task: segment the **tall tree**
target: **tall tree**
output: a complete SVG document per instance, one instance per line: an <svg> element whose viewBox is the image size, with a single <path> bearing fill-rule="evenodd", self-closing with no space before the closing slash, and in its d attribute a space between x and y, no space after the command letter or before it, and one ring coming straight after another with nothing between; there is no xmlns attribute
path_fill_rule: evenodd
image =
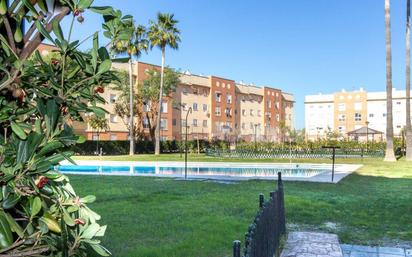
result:
<svg viewBox="0 0 412 257"><path fill-rule="evenodd" d="M178 49L178 44L180 41L180 30L176 26L178 21L174 19L174 14L169 14L157 13L157 21L150 21L150 27L148 35L150 42L151 48L156 47L160 48L162 55L161 69L160 84L159 97L156 121L155 152L156 155L160 154L160 129L161 113L160 113L163 95L164 74L165 56L165 51L167 46L173 49Z"/></svg>
<svg viewBox="0 0 412 257"><path fill-rule="evenodd" d="M140 124L136 124L134 131L136 132L136 137L144 138L146 136L144 132L144 121L146 121L146 127L149 131L149 136L151 140L155 141L156 118L157 116L160 85L160 74L156 69L151 69L146 71L147 78L139 86L139 94L135 94L136 104L134 110L138 119ZM128 116L129 111L129 107L126 103L129 93L128 88L121 84L120 84L112 89L122 92L119 98L116 102L115 109L116 114L122 118ZM180 82L178 73L172 69L166 68L164 76L164 86L163 91L166 96L172 93ZM145 111L141 107L145 105L148 106Z"/></svg>
<svg viewBox="0 0 412 257"><path fill-rule="evenodd" d="M146 52L148 48L148 41L146 38L146 28L141 25L135 25L133 17L128 15L122 17L119 11L117 19L112 21L109 25L105 24L104 28L107 35L111 38L115 39L111 45L110 48L114 54L119 55L127 54L128 58L129 70L129 107L130 112L129 115L129 138L130 142L129 155L134 155L134 116L133 108L134 104L133 58L139 58L143 52Z"/></svg>
<svg viewBox="0 0 412 257"><path fill-rule="evenodd" d="M412 137L411 114L411 104L410 97L411 99L410 90L410 79L411 81L410 74L410 37L410 32L411 28L410 19L410 0L407 0L407 9L406 32L406 125L405 129L406 143L406 160L408 161L412 161Z"/></svg>
<svg viewBox="0 0 412 257"><path fill-rule="evenodd" d="M385 158L383 159L386 161L397 161L394 153L393 144L393 136L394 138L393 129L392 96L392 60L391 37L391 31L390 8L390 0L385 0L385 23L386 45L386 89L387 99L386 97L387 113L386 144Z"/></svg>

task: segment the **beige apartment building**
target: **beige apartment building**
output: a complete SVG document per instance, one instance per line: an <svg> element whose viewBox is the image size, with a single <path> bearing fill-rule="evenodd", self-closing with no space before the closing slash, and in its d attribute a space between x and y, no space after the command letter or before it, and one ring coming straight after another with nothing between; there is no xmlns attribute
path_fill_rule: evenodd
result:
<svg viewBox="0 0 412 257"><path fill-rule="evenodd" d="M186 114L191 106L192 111L188 116L188 139L204 139L209 140L216 139L253 141L256 135L256 140L277 142L283 138L281 126L293 129L294 125L294 99L293 95L271 87L260 87L238 83L233 80L214 76L206 76L196 75L186 72L180 74L180 82L175 91L163 99L161 115L161 140L181 140L185 132L186 126ZM102 106L108 111L107 117L109 129L98 134L101 140L128 140L127 120L123 120L117 116L114 110L117 99L121 93L108 87L102 95L107 103ZM136 90L138 90L138 84L143 82L147 78L146 71L150 69L161 69L158 66L141 62L135 62L132 69ZM85 134L88 140L96 140L98 136L96 131L86 124L77 124L75 128L77 133ZM145 135L149 137L149 132L145 125L148 121L140 120L136 116L135 121L143 130ZM128 71L128 64L113 63L113 69ZM150 105L141 106L143 113L152 111Z"/></svg>
<svg viewBox="0 0 412 257"><path fill-rule="evenodd" d="M349 132L362 128L368 128L384 134L368 135L369 140L380 140L385 138L386 128L386 92L367 92L361 88L358 90L348 92L344 90L330 94L309 95L305 97L305 119L306 139L311 140L325 138L328 132L335 132L339 133L341 138L347 138ZM406 123L406 91L393 89L393 123L395 136L399 136ZM366 140L366 136L364 135L362 140Z"/></svg>

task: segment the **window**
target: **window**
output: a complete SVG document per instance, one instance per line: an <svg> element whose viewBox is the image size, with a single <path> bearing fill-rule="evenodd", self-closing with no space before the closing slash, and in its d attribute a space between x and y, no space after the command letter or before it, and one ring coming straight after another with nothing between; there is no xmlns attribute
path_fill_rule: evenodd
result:
<svg viewBox="0 0 412 257"><path fill-rule="evenodd" d="M206 112L207 112L208 108L207 104L203 104L203 111Z"/></svg>
<svg viewBox="0 0 412 257"><path fill-rule="evenodd" d="M400 125L395 126L399 129L403 127Z"/></svg>
<svg viewBox="0 0 412 257"><path fill-rule="evenodd" d="M383 113L383 117L386 117L386 113Z"/></svg>
<svg viewBox="0 0 412 257"><path fill-rule="evenodd" d="M354 109L357 111L363 110L362 109L362 103L358 102L357 101L354 105Z"/></svg>
<svg viewBox="0 0 412 257"><path fill-rule="evenodd" d="M278 114L276 114L276 117L277 121L280 121L280 115Z"/></svg>
<svg viewBox="0 0 412 257"><path fill-rule="evenodd" d="M216 92L215 94L215 98L216 102L221 102L221 93L220 92Z"/></svg>
<svg viewBox="0 0 412 257"><path fill-rule="evenodd" d="M198 126L198 122L197 119L193 119L193 127L197 127Z"/></svg>
<svg viewBox="0 0 412 257"><path fill-rule="evenodd" d="M221 108L220 107L216 107L215 110L215 115L217 116L221 116Z"/></svg>
<svg viewBox="0 0 412 257"><path fill-rule="evenodd" d="M172 125L175 126L177 125L177 123L176 119L173 119L172 121Z"/></svg>
<svg viewBox="0 0 412 257"><path fill-rule="evenodd" d="M117 135L115 134L110 134L110 140L113 141L117 140Z"/></svg>
<svg viewBox="0 0 412 257"><path fill-rule="evenodd" d="M117 97L115 94L110 94L109 98L109 102L113 104L114 103L116 103Z"/></svg>
<svg viewBox="0 0 412 257"><path fill-rule="evenodd" d="M396 102L396 105L401 105L401 102L397 101L399 102Z"/></svg>
<svg viewBox="0 0 412 257"><path fill-rule="evenodd" d="M267 103L267 108L271 108L271 101L268 100Z"/></svg>
<svg viewBox="0 0 412 257"><path fill-rule="evenodd" d="M113 123L117 123L118 122L117 117L115 114L110 114L110 122Z"/></svg>
<svg viewBox="0 0 412 257"><path fill-rule="evenodd" d="M207 127L208 126L207 122L208 124L207 120L203 120L203 127Z"/></svg>
<svg viewBox="0 0 412 257"><path fill-rule="evenodd" d="M362 119L362 115L359 113L355 113L355 121L361 121Z"/></svg>
<svg viewBox="0 0 412 257"><path fill-rule="evenodd" d="M341 121L345 121L346 119L346 115L344 114L339 114L338 116L338 120Z"/></svg>
<svg viewBox="0 0 412 257"><path fill-rule="evenodd" d="M184 95L187 95L188 91L189 90L185 87L183 87L182 92Z"/></svg>
<svg viewBox="0 0 412 257"><path fill-rule="evenodd" d="M257 112L257 116L260 117L261 117L261 110L258 110Z"/></svg>
<svg viewBox="0 0 412 257"><path fill-rule="evenodd" d="M345 126L339 126L338 129L339 133L344 133L345 131Z"/></svg>
<svg viewBox="0 0 412 257"><path fill-rule="evenodd" d="M250 123L250 129L253 129L254 127L254 125L251 121Z"/></svg>
<svg viewBox="0 0 412 257"><path fill-rule="evenodd" d="M162 113L167 113L168 111L168 103L166 101L162 101L161 110Z"/></svg>
<svg viewBox="0 0 412 257"><path fill-rule="evenodd" d="M97 133L93 133L92 138L93 141L95 141L99 140L99 137Z"/></svg>
<svg viewBox="0 0 412 257"><path fill-rule="evenodd" d="M188 110L187 105L186 103L183 103L182 106L183 111L187 111Z"/></svg>
<svg viewBox="0 0 412 257"><path fill-rule="evenodd" d="M241 125L242 129L245 129L245 123L242 123Z"/></svg>
<svg viewBox="0 0 412 257"><path fill-rule="evenodd" d="M245 116L246 114L246 110L244 109L242 109L242 115Z"/></svg>
<svg viewBox="0 0 412 257"><path fill-rule="evenodd" d="M181 125L182 127L186 127L186 120L182 119L184 120L181 120Z"/></svg>
<svg viewBox="0 0 412 257"><path fill-rule="evenodd" d="M160 141L166 141L169 139L165 136L161 136L160 139Z"/></svg>
<svg viewBox="0 0 412 257"><path fill-rule="evenodd" d="M250 109L250 116L254 116L254 110L252 109Z"/></svg>
<svg viewBox="0 0 412 257"><path fill-rule="evenodd" d="M193 103L193 111L198 111L198 104L197 103Z"/></svg>
<svg viewBox="0 0 412 257"><path fill-rule="evenodd" d="M372 114L371 112L369 115L370 118L373 118L374 116L373 112Z"/></svg>
<svg viewBox="0 0 412 257"><path fill-rule="evenodd" d="M276 108L279 109L279 102L276 102Z"/></svg>
<svg viewBox="0 0 412 257"><path fill-rule="evenodd" d="M231 88L231 84L227 84L227 88L230 89Z"/></svg>
<svg viewBox="0 0 412 257"><path fill-rule="evenodd" d="M232 103L232 96L229 94L226 95L227 101L227 103L230 104Z"/></svg>
<svg viewBox="0 0 412 257"><path fill-rule="evenodd" d="M341 111L345 111L346 109L346 105L344 103L340 103L339 105L338 103L338 110Z"/></svg>
<svg viewBox="0 0 412 257"><path fill-rule="evenodd" d="M225 111L225 113L227 117L231 117L232 115L232 109L230 108L226 108Z"/></svg>
<svg viewBox="0 0 412 257"><path fill-rule="evenodd" d="M216 83L217 88L218 87L220 86L220 82L218 80Z"/></svg>
<svg viewBox="0 0 412 257"><path fill-rule="evenodd" d="M147 118L145 117L144 116L143 123L143 128L148 129L149 127L149 122Z"/></svg>

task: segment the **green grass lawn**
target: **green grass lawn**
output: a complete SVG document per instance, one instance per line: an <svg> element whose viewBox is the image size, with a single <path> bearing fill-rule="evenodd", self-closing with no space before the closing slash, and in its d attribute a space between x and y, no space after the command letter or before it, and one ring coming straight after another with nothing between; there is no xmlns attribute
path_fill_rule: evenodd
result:
<svg viewBox="0 0 412 257"><path fill-rule="evenodd" d="M147 177L69 176L76 189L80 195L95 194L98 199L92 206L102 217L102 223L108 224L108 229L103 242L116 256L140 256L144 257L157 256L231 256L232 241L236 239L243 241L245 232L256 214L258 193L262 192L266 195L275 188L275 181L247 181L234 184L221 184L213 182L199 182ZM337 184L328 184L301 182L285 182L286 212L289 230L317 230L338 233L342 242L369 245L395 245L399 243L412 244L412 165L402 160L396 163L385 163L377 159L363 160L364 167L357 172L347 177ZM132 160L181 160L179 155L163 155L156 158L152 155L135 156ZM202 156L191 155L188 159L199 161L229 161L226 159L218 159ZM103 159L130 160L124 157L103 157ZM348 163L362 163L362 160L339 160ZM97 157L83 157L78 159L94 159ZM270 162L275 160L260 160ZM331 161L326 159L320 162Z"/></svg>

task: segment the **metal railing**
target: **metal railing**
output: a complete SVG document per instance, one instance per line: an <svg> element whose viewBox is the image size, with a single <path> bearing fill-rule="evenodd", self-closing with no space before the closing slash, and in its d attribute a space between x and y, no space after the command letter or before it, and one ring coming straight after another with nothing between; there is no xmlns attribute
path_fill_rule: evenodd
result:
<svg viewBox="0 0 412 257"><path fill-rule="evenodd" d="M278 188L276 191L270 192L269 200L265 202L263 193L259 195L259 210L253 222L249 227L248 231L245 236L245 242L243 254L241 252L241 242L237 240L233 242L233 257L273 257L279 249L282 236L286 233L284 198L283 184L280 171L278 174Z"/></svg>
<svg viewBox="0 0 412 257"><path fill-rule="evenodd" d="M258 149L254 150L248 149L226 150L208 148L205 155L217 157L234 158L256 158L260 159L267 158L282 158L286 159L288 158L292 159L307 158L329 158L333 152L329 149L262 149ZM380 157L384 157L384 150L376 150L356 149L337 149L335 154L337 158L357 158Z"/></svg>

